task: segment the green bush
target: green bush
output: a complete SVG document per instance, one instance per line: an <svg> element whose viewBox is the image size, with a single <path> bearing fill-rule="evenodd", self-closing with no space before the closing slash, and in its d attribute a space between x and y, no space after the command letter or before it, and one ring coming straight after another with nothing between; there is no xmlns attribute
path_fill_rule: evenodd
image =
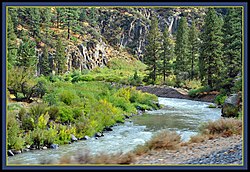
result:
<svg viewBox="0 0 250 172"><path fill-rule="evenodd" d="M191 89L198 89L202 87L202 84L200 80L192 79L194 80L185 80L185 84L184 84L186 88Z"/></svg>
<svg viewBox="0 0 250 172"><path fill-rule="evenodd" d="M47 105L43 103L38 103L40 104L37 104L33 106L29 109L29 113L31 117L35 120L36 123L38 119L42 114L43 114L47 112L48 105L47 107Z"/></svg>
<svg viewBox="0 0 250 172"><path fill-rule="evenodd" d="M20 126L16 119L15 114L13 113L8 112L7 115L7 145L8 149L14 149L19 150L23 148L24 144L24 138L22 138Z"/></svg>
<svg viewBox="0 0 250 172"><path fill-rule="evenodd" d="M60 122L64 123L68 123L73 122L74 118L73 117L74 115L72 109L68 106L61 106L59 107L59 111L58 113L60 118Z"/></svg>
<svg viewBox="0 0 250 172"><path fill-rule="evenodd" d="M75 92L76 91L68 90L63 90L65 91L61 91L58 96L60 101L61 101L67 105L71 105L74 99L77 99L78 97Z"/></svg>
<svg viewBox="0 0 250 172"><path fill-rule="evenodd" d="M50 119L55 121L59 116L59 108L56 106L50 106L49 111L48 109L48 113L50 117Z"/></svg>
<svg viewBox="0 0 250 172"><path fill-rule="evenodd" d="M193 89L188 92L188 95L191 97L195 97L199 95L199 94L204 92L208 92L212 90L209 86L206 86L202 87L198 89Z"/></svg>
<svg viewBox="0 0 250 172"><path fill-rule="evenodd" d="M88 75L83 75L80 77L80 81L93 81L94 79L92 76Z"/></svg>
<svg viewBox="0 0 250 172"><path fill-rule="evenodd" d="M214 100L217 105L223 105L227 97L227 96L223 94L220 94L216 96L215 100Z"/></svg>

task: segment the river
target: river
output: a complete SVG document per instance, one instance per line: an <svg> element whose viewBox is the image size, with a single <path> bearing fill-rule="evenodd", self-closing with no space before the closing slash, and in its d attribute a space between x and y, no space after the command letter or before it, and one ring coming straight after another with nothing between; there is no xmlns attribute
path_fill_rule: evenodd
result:
<svg viewBox="0 0 250 172"><path fill-rule="evenodd" d="M199 125L206 121L219 119L221 115L221 108L207 108L211 103L188 100L184 99L164 98L159 97L159 103L165 106L161 110L148 111L144 114L140 116L135 116L129 119L123 124L118 124L112 127L113 131L104 132L104 137L100 137L99 139L91 138L88 140L84 140L73 143L69 145L60 145L58 149L39 150L35 150L16 155L7 159L7 164L23 164L21 165L38 164L45 161L56 164L61 156L65 155L69 156L73 154L86 151L92 154L97 154L102 152L109 153L127 152L133 150L137 146L143 144L151 138L154 133L164 129L175 131L181 135L183 141L187 141L191 136L197 134Z"/></svg>

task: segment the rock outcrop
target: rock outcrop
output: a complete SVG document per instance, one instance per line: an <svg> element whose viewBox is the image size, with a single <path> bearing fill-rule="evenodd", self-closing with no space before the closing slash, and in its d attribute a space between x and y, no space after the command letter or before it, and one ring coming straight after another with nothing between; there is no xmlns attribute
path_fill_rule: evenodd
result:
<svg viewBox="0 0 250 172"><path fill-rule="evenodd" d="M242 100L241 99L241 92L237 94L231 94L225 101L222 107L222 111L221 109L222 115L220 116L225 117L236 117L238 116L238 112L241 111Z"/></svg>

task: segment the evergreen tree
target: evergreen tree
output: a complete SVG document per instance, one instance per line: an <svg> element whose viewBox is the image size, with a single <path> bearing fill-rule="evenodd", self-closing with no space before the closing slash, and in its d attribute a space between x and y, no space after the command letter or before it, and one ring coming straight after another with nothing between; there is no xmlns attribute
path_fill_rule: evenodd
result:
<svg viewBox="0 0 250 172"><path fill-rule="evenodd" d="M163 75L163 79L165 84L166 78L166 76L171 73L171 69L170 62L171 58L173 55L173 47L171 42L170 35L168 31L168 28L166 27L163 33L163 44L162 48L163 52L161 55L162 64L160 68L160 71Z"/></svg>
<svg viewBox="0 0 250 172"><path fill-rule="evenodd" d="M188 58L189 54L188 49L188 27L186 17L182 17L180 20L180 23L177 30L176 43L175 49L176 61L175 73L178 74L178 73L188 71Z"/></svg>
<svg viewBox="0 0 250 172"><path fill-rule="evenodd" d="M18 13L18 9L16 8L9 8L8 15L12 16L11 17L11 21L13 22L13 28L16 35L17 33L17 29L19 22Z"/></svg>
<svg viewBox="0 0 250 172"><path fill-rule="evenodd" d="M90 11L89 19L89 23L90 23L94 26L98 25L97 24L97 19L98 21L97 14L97 10L95 8L91 8Z"/></svg>
<svg viewBox="0 0 250 172"><path fill-rule="evenodd" d="M65 15L65 8L59 8L61 7L57 8L56 9L56 27L58 28L62 28L60 27L63 20L64 17L65 19L64 13Z"/></svg>
<svg viewBox="0 0 250 172"><path fill-rule="evenodd" d="M228 11L227 15L226 15L224 24L223 29L224 34L223 38L224 48L223 46L224 54L223 61L226 67L224 73L224 74L225 79L223 83L225 85L223 86L226 91L230 92L230 91L233 86L233 81L236 77L241 71L242 61L242 25L241 21L242 19L241 8L229 8Z"/></svg>
<svg viewBox="0 0 250 172"><path fill-rule="evenodd" d="M197 57L199 49L198 32L198 30L196 28L195 22L193 19L192 25L189 31L189 49L190 57L189 59L191 60L190 65L191 63L191 67L190 78L193 79L195 74L196 73L198 72L195 71L197 64L197 59L198 61Z"/></svg>
<svg viewBox="0 0 250 172"><path fill-rule="evenodd" d="M49 29L51 26L52 25L51 20L52 17L51 8L44 8L42 12L42 22L44 23L45 27L45 38L48 39L49 37Z"/></svg>
<svg viewBox="0 0 250 172"><path fill-rule="evenodd" d="M31 40L26 32L24 32L24 35L22 37L22 41L18 49L17 56L17 65L19 66L23 66L25 69L30 68L32 68L34 72L36 68L37 59L36 58L35 46L36 46L35 42Z"/></svg>
<svg viewBox="0 0 250 172"><path fill-rule="evenodd" d="M57 70L57 74L61 74L65 72L65 65L66 61L65 48L60 37L57 40L56 53L55 58Z"/></svg>
<svg viewBox="0 0 250 172"><path fill-rule="evenodd" d="M66 24L67 28L67 39L70 39L71 33L70 31L72 30L74 31L79 30L79 20L78 22L79 16L79 9L73 8L66 8L65 10L63 21L65 26Z"/></svg>
<svg viewBox="0 0 250 172"><path fill-rule="evenodd" d="M40 9L38 8L30 8L28 9L29 13L30 21L29 25L30 23L30 28L33 33L33 37L40 37L40 32L41 16Z"/></svg>
<svg viewBox="0 0 250 172"><path fill-rule="evenodd" d="M46 76L49 75L50 71L51 72L49 64L49 54L47 45L45 45L43 49L43 53L40 63L40 73Z"/></svg>
<svg viewBox="0 0 250 172"><path fill-rule="evenodd" d="M156 80L157 60L159 60L161 44L160 41L160 31L158 27L158 21L156 17L154 15L151 21L151 24L149 32L147 36L147 39L148 43L146 47L145 54L145 63L148 65L147 70L149 71L148 78L151 79L154 84Z"/></svg>
<svg viewBox="0 0 250 172"><path fill-rule="evenodd" d="M86 9L85 8L81 8L79 18L79 20L83 22L84 20L85 22L88 18L87 17Z"/></svg>
<svg viewBox="0 0 250 172"><path fill-rule="evenodd" d="M18 50L17 41L17 37L14 31L13 23L10 15L8 15L8 25L7 42L8 42L7 49L7 56L8 64L8 68L10 68L16 64L17 58L17 48Z"/></svg>
<svg viewBox="0 0 250 172"><path fill-rule="evenodd" d="M209 8L209 9L205 18L205 22L201 39L202 39L201 51L201 55L200 62L203 61L203 64L199 66L202 67L200 70L203 70L202 76L203 84L207 84L210 88L215 88L217 85L217 83L221 82L221 69L223 68L222 57L222 33L221 28L222 28L221 24L222 24L221 20L217 15L214 9L215 8Z"/></svg>

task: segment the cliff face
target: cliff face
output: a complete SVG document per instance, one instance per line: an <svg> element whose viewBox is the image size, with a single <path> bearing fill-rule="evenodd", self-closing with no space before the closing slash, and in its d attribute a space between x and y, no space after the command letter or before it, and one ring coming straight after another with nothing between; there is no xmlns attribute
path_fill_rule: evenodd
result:
<svg viewBox="0 0 250 172"><path fill-rule="evenodd" d="M126 51L138 59L142 60L147 42L146 38L149 30L152 15L154 15L158 18L160 31L163 31L166 26L171 34L175 34L178 27L179 19L183 16L187 17L187 21L191 26L192 20L196 20L199 30L203 22L203 17L205 14L205 9L201 8L102 8L97 9L98 19L95 25L85 22L86 28L82 34L78 35L77 41L73 42L69 40L68 45L65 50L66 54L66 63L65 65L68 71L75 69L80 70L88 69L89 70L99 67L106 66L110 59L115 56L113 52L118 51L115 55L119 56L119 50ZM55 67L54 62L55 49L50 52L50 65ZM43 58L41 50L38 49L38 75L40 70L39 61Z"/></svg>
<svg viewBox="0 0 250 172"><path fill-rule="evenodd" d="M75 69L81 71L85 69L89 70L93 69L97 67L101 67L106 66L109 60L110 56L107 56L108 47L107 46L101 39L98 43L91 42L87 42L86 46L84 43L77 45L68 45L65 50L66 57L66 62L65 66L67 70L67 71L71 71ZM55 55L56 53L57 52L53 51L49 53L49 58L50 66L53 66L52 69L55 69ZM38 52L38 74L39 76L41 70L40 67L39 63L43 57L43 54L41 50L37 50Z"/></svg>

